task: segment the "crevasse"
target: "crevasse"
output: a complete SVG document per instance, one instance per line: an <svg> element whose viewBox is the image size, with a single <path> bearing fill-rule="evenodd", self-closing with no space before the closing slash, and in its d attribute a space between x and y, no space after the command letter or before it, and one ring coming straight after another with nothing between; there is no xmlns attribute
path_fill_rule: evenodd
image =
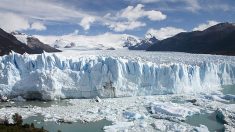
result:
<svg viewBox="0 0 235 132"><path fill-rule="evenodd" d="M50 100L58 98L91 98L95 96L106 97L119 97L128 96L149 95L162 94L185 93L191 93L206 92L220 89L220 85L235 84L235 65L229 61L225 61L216 63L212 62L200 61L192 64L180 62L168 63L148 62L141 59L137 60L114 56L102 56L84 57L84 56L68 59L62 58L55 54L50 54L44 53L40 55L20 55L13 52L11 55L0 57L0 94L8 96L16 96L20 95L26 98L36 98Z"/></svg>

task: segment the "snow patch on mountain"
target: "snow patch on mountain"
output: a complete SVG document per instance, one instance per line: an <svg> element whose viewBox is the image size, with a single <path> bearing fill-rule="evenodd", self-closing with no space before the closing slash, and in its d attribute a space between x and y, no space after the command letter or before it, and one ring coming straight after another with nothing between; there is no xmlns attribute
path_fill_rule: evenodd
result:
<svg viewBox="0 0 235 132"><path fill-rule="evenodd" d="M123 49L123 47L127 47L127 46L136 44L139 40L138 37L132 35L122 34L118 34L106 33L101 35L91 36L79 35L71 34L60 36L41 36L37 35L36 37L40 39L42 42L50 44L53 47L66 48L70 47L71 43L74 44L74 48L72 45L73 48L84 50L89 50L100 49L105 50L109 48L119 49Z"/></svg>
<svg viewBox="0 0 235 132"><path fill-rule="evenodd" d="M29 36L23 33L17 32L16 31L11 33L11 34L15 36L17 40L18 40L24 44L27 45L27 39Z"/></svg>
<svg viewBox="0 0 235 132"><path fill-rule="evenodd" d="M149 33L150 34L146 34L145 38L141 40L133 45L129 46L128 49L133 50L146 50L146 49L154 44L156 44L159 40L151 34Z"/></svg>

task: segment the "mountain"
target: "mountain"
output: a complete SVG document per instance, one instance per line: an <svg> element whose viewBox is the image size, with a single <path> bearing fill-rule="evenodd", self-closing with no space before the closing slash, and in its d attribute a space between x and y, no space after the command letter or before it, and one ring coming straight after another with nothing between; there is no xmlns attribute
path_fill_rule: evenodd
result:
<svg viewBox="0 0 235 132"><path fill-rule="evenodd" d="M38 38L24 34L25 33L15 32L10 33L15 36L17 39L18 40L22 42L22 43L26 45L37 53L42 53L43 51L50 52L61 52L61 51L48 45L41 42Z"/></svg>
<svg viewBox="0 0 235 132"><path fill-rule="evenodd" d="M54 48L49 46L49 45L43 43L38 39L34 37L28 37L27 40L27 45L32 49L35 51L42 53L43 51L50 52L62 52L59 50Z"/></svg>
<svg viewBox="0 0 235 132"><path fill-rule="evenodd" d="M9 54L9 52L13 51L21 54L26 53L24 52L31 54L36 53L38 53L34 51L26 45L19 41L12 35L6 32L0 28L0 56L7 54Z"/></svg>
<svg viewBox="0 0 235 132"><path fill-rule="evenodd" d="M48 41L48 44L50 40L50 42L52 47L59 48L74 48L82 50L107 50L124 49L128 49L128 47L135 45L140 42L139 38L135 36L124 34L113 34L107 33L100 35L96 36L92 36L76 35L66 35L61 37L61 36L51 42L50 38L43 37L45 42Z"/></svg>
<svg viewBox="0 0 235 132"><path fill-rule="evenodd" d="M156 39L157 38L151 35L152 34L147 34L145 38L146 39L141 40L140 42L135 44L136 45L131 46L130 45L128 49L131 50L145 50L154 44L155 44L160 40Z"/></svg>
<svg viewBox="0 0 235 132"><path fill-rule="evenodd" d="M131 36L126 37L128 38L123 38L124 42L124 46L122 47L130 47L135 45L139 43L138 39L135 38Z"/></svg>
<svg viewBox="0 0 235 132"><path fill-rule="evenodd" d="M192 53L209 54L230 55L235 55L235 25L230 23L221 23L207 29L203 31L197 31L180 33L174 36L161 41L151 46L146 50L148 51L166 51L185 52Z"/></svg>
<svg viewBox="0 0 235 132"><path fill-rule="evenodd" d="M39 54L43 52L43 51L50 52L58 52L60 51L40 42L37 38L30 36L28 36L25 34L17 32L12 32L11 34L6 32L0 28L0 56L7 54L8 54L12 51L22 54L24 53L35 54Z"/></svg>

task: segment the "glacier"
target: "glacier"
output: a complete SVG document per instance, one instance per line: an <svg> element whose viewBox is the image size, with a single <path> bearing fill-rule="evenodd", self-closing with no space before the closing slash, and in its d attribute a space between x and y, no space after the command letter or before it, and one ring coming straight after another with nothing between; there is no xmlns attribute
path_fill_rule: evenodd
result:
<svg viewBox="0 0 235 132"><path fill-rule="evenodd" d="M165 52L167 53L159 52L129 51L77 51L70 50L60 53L46 53L35 55L30 55L26 54L22 55L13 52L9 55L0 57L0 93L5 96L12 97L22 96L27 99L36 98L46 100L52 100L62 98L93 98L97 96L104 98L109 97L118 97L135 96L148 95L171 94L192 93L209 92L221 89L222 84L223 85L235 84L235 57L229 56L199 55L183 53Z"/></svg>

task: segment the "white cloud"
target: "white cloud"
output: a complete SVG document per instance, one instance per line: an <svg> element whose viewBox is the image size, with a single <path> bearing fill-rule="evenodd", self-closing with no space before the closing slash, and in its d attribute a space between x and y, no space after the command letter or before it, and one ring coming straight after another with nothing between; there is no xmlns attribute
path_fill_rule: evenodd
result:
<svg viewBox="0 0 235 132"><path fill-rule="evenodd" d="M206 29L219 23L219 22L211 20L209 21L206 22L208 23L199 24L197 27L193 28L193 31L202 31Z"/></svg>
<svg viewBox="0 0 235 132"><path fill-rule="evenodd" d="M15 14L19 14L27 21L33 22L38 20L42 20L46 22L51 22L49 21L58 22L63 22L76 23L81 20L81 24L85 29L89 29L90 25L94 20L94 19L99 16L93 16L87 13L80 10L77 10L71 7L66 6L65 4L61 4L57 1L53 0L54 1L42 0L1 0L0 5L0 13L5 14L5 12L11 12ZM32 28L37 30L41 30L46 28L41 24L35 23L37 24L31 25L33 26ZM86 17L87 18L89 19L87 21ZM17 20L16 18L13 20ZM28 29L29 27L25 28ZM14 25L15 24L11 25L14 26Z"/></svg>
<svg viewBox="0 0 235 132"><path fill-rule="evenodd" d="M70 33L70 35L78 35L79 31L78 29L75 29L74 32Z"/></svg>
<svg viewBox="0 0 235 132"><path fill-rule="evenodd" d="M115 22L110 24L110 23L108 24L110 29L111 29L117 32L121 32L127 30L133 30L133 29L145 26L147 24L137 21L127 21L125 22Z"/></svg>
<svg viewBox="0 0 235 132"><path fill-rule="evenodd" d="M125 18L131 21L133 21L138 20L138 19L143 17L147 17L151 20L154 21L158 21L166 19L166 14L165 16L162 12L154 10L148 11L146 11L143 9L144 5L140 4L139 3L136 7L132 6L129 6L117 14L116 17L120 17Z"/></svg>
<svg viewBox="0 0 235 132"><path fill-rule="evenodd" d="M31 22L29 20L22 16L12 13L1 13L0 11L0 17L1 19L0 24L0 28L2 28L4 30L8 32L16 31L31 30L36 30L40 31L42 30L46 30L46 26L42 23L38 22L33 22L31 25Z"/></svg>
<svg viewBox="0 0 235 132"><path fill-rule="evenodd" d="M33 19L47 20L58 21L77 21L77 19L81 20L80 19L86 16L90 16L86 13L81 11L78 11L70 7L68 7L62 4L58 3L58 1L38 0L1 0L0 9L0 11L6 11L17 12L23 14L25 15L23 16Z"/></svg>
<svg viewBox="0 0 235 132"><path fill-rule="evenodd" d="M234 5L230 3L219 0L127 0L133 3L137 3L152 4L156 4L156 8L161 10L162 11L182 11L184 10L192 12L196 12L200 10L203 11L216 11L214 10L221 11L226 11L233 10L234 12Z"/></svg>
<svg viewBox="0 0 235 132"><path fill-rule="evenodd" d="M195 12L201 9L202 9L201 5L199 1L200 0L128 0L135 3L136 3L153 4L158 3L159 6L157 6L158 9L172 11L185 10L193 12Z"/></svg>
<svg viewBox="0 0 235 132"><path fill-rule="evenodd" d="M140 4L139 4L134 7L135 6L129 6L113 15L110 13L106 14L103 18L104 18L105 25L107 25L110 29L115 31L118 32L122 32L127 30L131 30L142 27L146 26L146 23L140 21L140 18L147 17L149 20L154 21L160 21L166 19L167 16L161 12L160 11L152 10L145 10L143 9L144 5Z"/></svg>
<svg viewBox="0 0 235 132"><path fill-rule="evenodd" d="M35 22L31 24L31 29L40 31L45 30L47 29L45 25L43 23L37 22Z"/></svg>
<svg viewBox="0 0 235 132"><path fill-rule="evenodd" d="M185 8L188 9L190 11L194 12L201 9L201 7L198 1L199 0L181 0L184 1L188 6Z"/></svg>
<svg viewBox="0 0 235 132"><path fill-rule="evenodd" d="M213 11L217 10L222 11L220 10L224 11L228 11L232 9L234 7L231 7L227 4L223 3L217 4L218 3L214 3L212 4L206 5L208 6L204 9Z"/></svg>
<svg viewBox="0 0 235 132"><path fill-rule="evenodd" d="M25 30L30 29L30 25L27 19L25 19L25 18L12 13L0 13L0 19L1 17L0 24L0 28L1 28L6 31L9 32L11 32L17 30Z"/></svg>
<svg viewBox="0 0 235 132"><path fill-rule="evenodd" d="M167 16L163 14L159 11L152 10L150 11L146 11L145 13L148 18L153 21L158 21L166 19Z"/></svg>
<svg viewBox="0 0 235 132"><path fill-rule="evenodd" d="M173 36L181 32L186 32L186 30L180 28L170 27L163 27L165 28L156 29L158 30L153 29L149 29L146 34L151 34L157 38L157 39L162 40Z"/></svg>
<svg viewBox="0 0 235 132"><path fill-rule="evenodd" d="M90 28L91 23L95 22L95 18L93 17L92 17L88 16L90 17L85 17L81 20L80 25L81 26L85 29L83 30L89 30Z"/></svg>
<svg viewBox="0 0 235 132"><path fill-rule="evenodd" d="M162 0L135 0L142 3L151 3L160 2Z"/></svg>
<svg viewBox="0 0 235 132"><path fill-rule="evenodd" d="M84 28L84 30L89 30L91 25L96 22L103 24L110 28L112 30L121 32L127 30L133 30L140 27L146 26L146 23L139 19L146 18L152 21L160 21L166 19L167 16L161 12L156 10L145 10L144 5L140 4L133 6L129 6L124 9L119 11L113 15L110 14L110 18L106 17L99 16L99 14L93 12L92 15L87 12L80 10L74 8L65 4L60 3L60 1L54 0L50 1L46 0L19 0L15 1L11 0L1 0L0 9L0 13L4 14L6 12L11 12L19 15L27 21L29 21L25 23L29 23L36 22L39 20L45 22L42 24L37 23L32 25L32 29L39 30L45 30L46 28L45 24L48 22L65 22L69 23L78 24ZM21 26L22 30L26 30L30 28L30 27Z"/></svg>

